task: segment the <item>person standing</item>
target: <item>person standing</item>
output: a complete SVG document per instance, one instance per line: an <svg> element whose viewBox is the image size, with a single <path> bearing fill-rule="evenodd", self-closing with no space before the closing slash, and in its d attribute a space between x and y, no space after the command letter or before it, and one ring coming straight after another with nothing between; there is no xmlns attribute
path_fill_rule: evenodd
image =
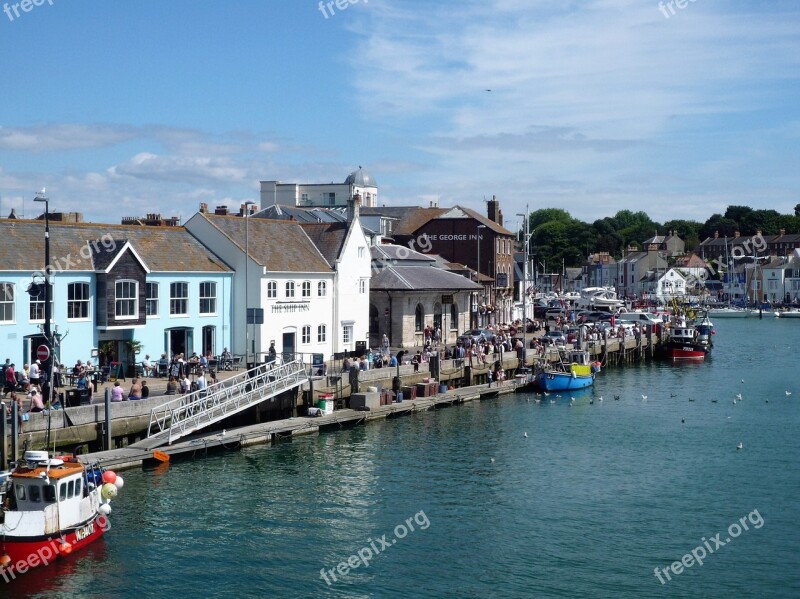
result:
<svg viewBox="0 0 800 599"><path fill-rule="evenodd" d="M31 364L29 372L29 378L31 385L41 390L41 381L40 360L37 359Z"/></svg>
<svg viewBox="0 0 800 599"><path fill-rule="evenodd" d="M5 370L4 391L4 398L9 392L13 392L16 388L17 384L16 374L14 368L14 364L12 363L7 366Z"/></svg>
<svg viewBox="0 0 800 599"><path fill-rule="evenodd" d="M382 338L382 342L383 352L387 354L389 353L389 349L390 345L388 336L384 333Z"/></svg>

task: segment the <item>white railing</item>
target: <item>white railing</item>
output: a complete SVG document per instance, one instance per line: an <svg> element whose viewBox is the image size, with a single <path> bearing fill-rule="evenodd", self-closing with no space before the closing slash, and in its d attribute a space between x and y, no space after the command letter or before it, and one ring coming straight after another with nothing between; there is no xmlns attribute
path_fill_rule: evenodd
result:
<svg viewBox="0 0 800 599"><path fill-rule="evenodd" d="M302 358L279 365L260 364L251 370L209 386L204 391L197 391L177 397L152 409L148 431L148 439L140 443L150 448L166 443L170 444L175 440L226 418L285 391L299 386L307 381L307 374Z"/></svg>

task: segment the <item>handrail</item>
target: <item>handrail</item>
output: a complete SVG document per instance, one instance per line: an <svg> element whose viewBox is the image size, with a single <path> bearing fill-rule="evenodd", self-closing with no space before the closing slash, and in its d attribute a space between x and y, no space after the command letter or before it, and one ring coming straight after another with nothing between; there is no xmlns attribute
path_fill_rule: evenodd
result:
<svg viewBox="0 0 800 599"><path fill-rule="evenodd" d="M157 440L171 444L174 440L228 417L247 408L306 382L307 375L302 358L279 365L258 364L255 368L209 386L204 390L199 390L170 400L152 409L148 431L148 440Z"/></svg>

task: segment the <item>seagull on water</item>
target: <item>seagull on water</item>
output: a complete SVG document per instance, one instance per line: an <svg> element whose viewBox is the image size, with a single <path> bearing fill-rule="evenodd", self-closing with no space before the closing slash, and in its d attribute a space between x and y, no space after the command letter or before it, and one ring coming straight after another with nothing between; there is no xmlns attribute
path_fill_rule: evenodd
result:
<svg viewBox="0 0 800 599"><path fill-rule="evenodd" d="M523 434L524 438L528 438L528 436L527 432L524 432Z"/></svg>
<svg viewBox="0 0 800 599"><path fill-rule="evenodd" d="M642 394L642 396L641 394L642 400L647 400L647 395Z"/></svg>
<svg viewBox="0 0 800 599"><path fill-rule="evenodd" d="M718 400L714 399L710 400L713 402L711 403L717 403Z"/></svg>
<svg viewBox="0 0 800 599"><path fill-rule="evenodd" d="M599 398L600 403L601 402L603 401L603 397L601 395Z"/></svg>
<svg viewBox="0 0 800 599"><path fill-rule="evenodd" d="M739 393L735 396L740 402L742 399L742 395L743 394Z"/></svg>
<svg viewBox="0 0 800 599"><path fill-rule="evenodd" d="M620 395L614 395L614 400L618 400L620 399Z"/></svg>
<svg viewBox="0 0 800 599"><path fill-rule="evenodd" d="M490 458L491 462L491 463L495 463L495 458L493 457Z"/></svg>
<svg viewBox="0 0 800 599"><path fill-rule="evenodd" d="M786 390L785 392L786 396L789 396L793 393L790 391Z"/></svg>
<svg viewBox="0 0 800 599"><path fill-rule="evenodd" d="M740 450L744 447L742 442L739 442L736 448L738 449L736 450Z"/></svg>

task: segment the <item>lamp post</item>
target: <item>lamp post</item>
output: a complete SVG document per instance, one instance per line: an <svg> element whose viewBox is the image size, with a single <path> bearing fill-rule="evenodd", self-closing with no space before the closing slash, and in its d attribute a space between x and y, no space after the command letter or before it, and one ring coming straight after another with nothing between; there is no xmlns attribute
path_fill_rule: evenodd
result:
<svg viewBox="0 0 800 599"><path fill-rule="evenodd" d="M526 204L526 212L524 215L519 213L516 215L525 218L523 232L523 253L524 251L523 268L522 297L522 306L523 312L522 316L523 342L523 352L525 351L526 343L527 316L526 311L527 280L528 274L528 245L529 239L528 228L529 224L528 209Z"/></svg>
<svg viewBox="0 0 800 599"><path fill-rule="evenodd" d="M479 298L483 297L483 286L480 281L480 270L481 266L480 255L480 248L481 230L487 227L484 225L477 225L477 261L476 276L476 280L481 287ZM482 325L480 313L480 305L478 308L478 327L481 329Z"/></svg>
<svg viewBox="0 0 800 599"><path fill-rule="evenodd" d="M44 300L45 304L44 311L44 324L43 331L45 339L44 345L48 348L48 357L41 366L40 373L46 373L47 377L46 385L42 385L44 401L49 403L52 399L52 393L51 389L53 370L53 363L54 359L53 355L54 347L51 330L52 309L51 304L50 258L49 215L49 199L45 194L45 189L43 189L35 195L34 202L45 202L45 234L44 257Z"/></svg>
<svg viewBox="0 0 800 599"><path fill-rule="evenodd" d="M247 368L250 364L249 360L250 346L250 323L251 319L249 309L249 225L250 207L256 203L249 200L244 202L245 212L244 216L246 225L246 246L245 275L245 312L246 316L245 321L245 364Z"/></svg>

